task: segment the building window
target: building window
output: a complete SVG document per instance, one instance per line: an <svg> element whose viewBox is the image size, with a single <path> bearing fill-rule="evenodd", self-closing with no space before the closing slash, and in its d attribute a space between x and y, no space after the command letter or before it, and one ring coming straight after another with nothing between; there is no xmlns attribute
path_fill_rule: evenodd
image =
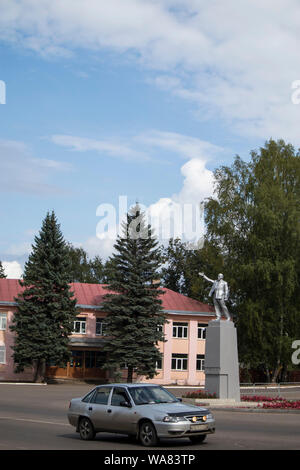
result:
<svg viewBox="0 0 300 470"><path fill-rule="evenodd" d="M6 362L6 350L5 345L0 345L0 364L5 364Z"/></svg>
<svg viewBox="0 0 300 470"><path fill-rule="evenodd" d="M0 313L0 330L6 330L6 327L7 317L6 313Z"/></svg>
<svg viewBox="0 0 300 470"><path fill-rule="evenodd" d="M98 367L96 368L101 368L105 361L105 353L97 351L85 351L85 368L93 368Z"/></svg>
<svg viewBox="0 0 300 470"><path fill-rule="evenodd" d="M207 325L205 324L198 323L198 339L206 339L206 329Z"/></svg>
<svg viewBox="0 0 300 470"><path fill-rule="evenodd" d="M73 334L85 334L86 332L86 318L82 317L78 317L74 322L74 325Z"/></svg>
<svg viewBox="0 0 300 470"><path fill-rule="evenodd" d="M105 323L103 318L97 318L96 321L96 335L103 336L105 336Z"/></svg>
<svg viewBox="0 0 300 470"><path fill-rule="evenodd" d="M204 371L205 367L205 356L201 354L199 354L197 355L196 370L199 371Z"/></svg>
<svg viewBox="0 0 300 470"><path fill-rule="evenodd" d="M188 355L186 354L172 354L172 370L184 371L187 370L188 366Z"/></svg>
<svg viewBox="0 0 300 470"><path fill-rule="evenodd" d="M162 370L162 359L163 358L159 359L156 363L156 370Z"/></svg>
<svg viewBox="0 0 300 470"><path fill-rule="evenodd" d="M83 367L83 351L76 350L72 350L71 352L70 367L79 367L79 368Z"/></svg>
<svg viewBox="0 0 300 470"><path fill-rule="evenodd" d="M188 336L188 323L178 322L173 322L173 338L187 338Z"/></svg>

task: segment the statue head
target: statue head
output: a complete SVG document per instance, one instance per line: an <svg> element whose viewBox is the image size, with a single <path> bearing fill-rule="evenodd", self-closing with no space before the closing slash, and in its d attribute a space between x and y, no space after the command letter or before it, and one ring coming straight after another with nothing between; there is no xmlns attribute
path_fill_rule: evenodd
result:
<svg viewBox="0 0 300 470"><path fill-rule="evenodd" d="M220 273L218 275L218 280L222 280L223 279L223 275L224 274Z"/></svg>

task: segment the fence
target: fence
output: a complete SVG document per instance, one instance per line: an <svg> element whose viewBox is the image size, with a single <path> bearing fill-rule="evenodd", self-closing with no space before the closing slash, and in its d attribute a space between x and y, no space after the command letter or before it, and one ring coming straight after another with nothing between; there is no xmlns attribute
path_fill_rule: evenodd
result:
<svg viewBox="0 0 300 470"><path fill-rule="evenodd" d="M289 399L300 399L300 382L283 382L279 383L240 383L240 391L241 395L247 395L249 396L260 395L272 397L281 397Z"/></svg>

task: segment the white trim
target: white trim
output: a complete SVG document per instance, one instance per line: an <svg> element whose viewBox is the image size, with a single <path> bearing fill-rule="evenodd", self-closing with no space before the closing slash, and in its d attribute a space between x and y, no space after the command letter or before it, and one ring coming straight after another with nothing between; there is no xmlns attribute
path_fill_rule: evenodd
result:
<svg viewBox="0 0 300 470"><path fill-rule="evenodd" d="M1 345L3 344L0 344L0 349L3 348L3 361L0 360L0 364L6 364L6 348L5 344Z"/></svg>
<svg viewBox="0 0 300 470"><path fill-rule="evenodd" d="M7 327L7 313L5 312L0 312L0 331L5 331ZM2 326L4 321L5 325L5 328Z"/></svg>

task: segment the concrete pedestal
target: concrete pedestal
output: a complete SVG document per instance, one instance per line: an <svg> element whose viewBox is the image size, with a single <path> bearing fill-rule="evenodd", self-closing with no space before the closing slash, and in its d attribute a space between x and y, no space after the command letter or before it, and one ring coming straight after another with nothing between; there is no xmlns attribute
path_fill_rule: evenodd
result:
<svg viewBox="0 0 300 470"><path fill-rule="evenodd" d="M224 399L233 399L239 402L240 398L239 368L238 361L237 338L236 329L232 321L222 321L213 321L209 322L206 333L205 368L205 390L211 393L216 393L217 398Z"/></svg>

